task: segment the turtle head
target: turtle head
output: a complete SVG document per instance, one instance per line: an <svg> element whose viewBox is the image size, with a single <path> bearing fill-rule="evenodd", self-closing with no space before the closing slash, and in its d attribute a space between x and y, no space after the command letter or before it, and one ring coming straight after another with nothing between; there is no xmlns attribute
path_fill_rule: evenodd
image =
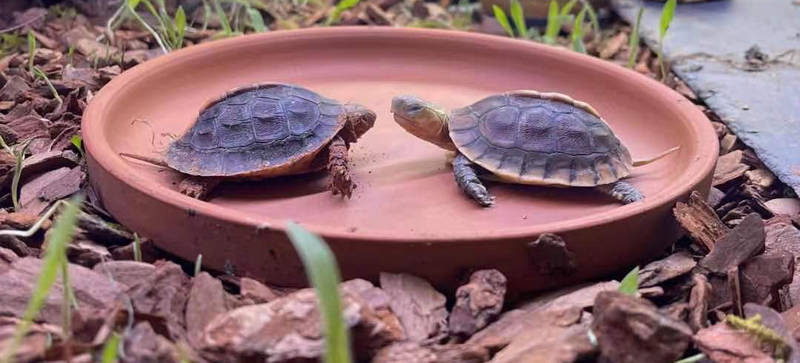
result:
<svg viewBox="0 0 800 363"><path fill-rule="evenodd" d="M435 144L449 150L456 150L449 138L448 124L448 117L445 111L430 103L415 96L409 95L401 95L393 98L391 108L395 121L408 132L420 138Z"/></svg>
<svg viewBox="0 0 800 363"><path fill-rule="evenodd" d="M342 133L342 134L348 143L353 143L371 128L373 127L376 119L376 113L373 111L359 104L347 104L345 107L345 114L346 120L344 128L346 132Z"/></svg>

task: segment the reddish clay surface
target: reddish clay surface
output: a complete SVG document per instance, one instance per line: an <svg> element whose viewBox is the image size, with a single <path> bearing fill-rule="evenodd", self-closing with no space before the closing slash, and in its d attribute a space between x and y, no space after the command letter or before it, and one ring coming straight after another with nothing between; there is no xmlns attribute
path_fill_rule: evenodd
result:
<svg viewBox="0 0 800 363"><path fill-rule="evenodd" d="M379 271L410 272L429 279L443 288L452 288L468 269L494 266L507 275L512 291L534 290L618 271L653 256L674 241L679 231L671 215L671 206L694 189L707 193L717 153L716 135L704 115L682 96L652 80L618 66L583 55L530 42L469 33L412 29L338 27L253 35L191 47L140 65L113 80L95 96L83 119L83 135L90 159L90 177L108 210L124 224L156 241L160 247L191 260L201 253L206 267L222 270L226 264L235 272L282 285L305 284L302 268L282 230L289 218L324 236L336 254L345 277L376 278ZM458 190L446 161L446 152L405 132L392 119L389 108L392 95L410 92L450 108L468 104L493 93L513 89L563 92L595 106L636 158L645 158L679 144L681 151L653 164L636 169L630 181L644 193L646 201L624 206L591 189L563 189L488 183L497 198L495 208L481 209ZM378 113L376 125L351 151L357 188L351 200L343 200L328 193L324 174L224 185L206 202L191 199L176 192L177 173L118 157L119 151L160 157L172 135L180 135L193 121L203 103L229 89L256 82L286 82L300 85L332 98L364 104ZM542 232L560 233L576 256L578 271L570 277L543 276L534 270L525 245Z"/></svg>

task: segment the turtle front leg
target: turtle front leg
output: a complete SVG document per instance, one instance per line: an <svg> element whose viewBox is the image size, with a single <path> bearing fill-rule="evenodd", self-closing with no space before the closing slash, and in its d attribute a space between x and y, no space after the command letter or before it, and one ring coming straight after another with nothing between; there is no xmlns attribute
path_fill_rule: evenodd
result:
<svg viewBox="0 0 800 363"><path fill-rule="evenodd" d="M632 184L622 181L617 181L617 182L610 184L598 186L597 188L606 194L623 203L624 204L629 204L638 201L643 200L644 196Z"/></svg>
<svg viewBox="0 0 800 363"><path fill-rule="evenodd" d="M462 154L459 153L453 160L452 164L455 179L458 185L463 191L477 202L484 207L491 207L494 203L494 197L489 194L487 190L478 177L475 168L478 167Z"/></svg>
<svg viewBox="0 0 800 363"><path fill-rule="evenodd" d="M210 177L188 176L179 183L178 188L179 192L196 199L203 200L220 184L221 180L220 178Z"/></svg>
<svg viewBox="0 0 800 363"><path fill-rule="evenodd" d="M348 147L346 143L340 136L336 136L331 142L328 148L328 162L327 167L330 177L330 189L334 195L340 194L344 197L350 198L356 185L352 182L349 171L348 160Z"/></svg>

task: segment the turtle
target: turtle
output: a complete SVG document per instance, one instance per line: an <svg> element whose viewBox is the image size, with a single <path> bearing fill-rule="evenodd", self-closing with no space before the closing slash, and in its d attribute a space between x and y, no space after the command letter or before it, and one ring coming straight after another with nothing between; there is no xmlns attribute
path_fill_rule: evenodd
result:
<svg viewBox="0 0 800 363"><path fill-rule="evenodd" d="M296 85L277 83L263 83L234 89L202 106L195 121L183 135L170 143L163 161L126 153L120 155L162 165L186 175L178 186L180 192L194 198L203 199L221 182L227 180L253 180L318 171L327 168L330 175L330 188L334 195L351 196L355 185L351 180L348 163L348 152L350 144L354 143L374 125L376 113L362 105L350 103L343 104Z"/></svg>
<svg viewBox="0 0 800 363"><path fill-rule="evenodd" d="M509 183L563 187L594 187L626 205L641 200L643 196L631 183L620 180L630 175L632 167L646 165L678 149L676 147L648 160L633 161L629 151L595 109L588 104L559 93L550 93L531 90L516 90L491 95L465 107L456 109L449 113L431 103L413 95L399 95L392 99L391 108L395 121L408 132L455 154L451 161L456 182L462 191L483 207L494 205L494 199L480 179L488 179Z"/></svg>

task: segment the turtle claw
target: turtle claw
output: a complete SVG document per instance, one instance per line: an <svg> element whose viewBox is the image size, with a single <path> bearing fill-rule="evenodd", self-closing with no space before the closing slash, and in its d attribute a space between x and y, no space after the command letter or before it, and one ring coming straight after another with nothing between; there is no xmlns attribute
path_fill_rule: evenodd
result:
<svg viewBox="0 0 800 363"><path fill-rule="evenodd" d="M494 205L494 196L490 195L484 185L472 183L468 186L465 191L471 197L483 207L490 207Z"/></svg>
<svg viewBox="0 0 800 363"><path fill-rule="evenodd" d="M205 200L206 198L216 186L220 183L220 179L208 177L199 177L191 176L185 178L179 183L178 188L179 192L192 198L200 200Z"/></svg>
<svg viewBox="0 0 800 363"><path fill-rule="evenodd" d="M330 189L333 195L340 195L345 198L351 198L352 192L356 186L352 181L348 173L341 170L331 173Z"/></svg>

